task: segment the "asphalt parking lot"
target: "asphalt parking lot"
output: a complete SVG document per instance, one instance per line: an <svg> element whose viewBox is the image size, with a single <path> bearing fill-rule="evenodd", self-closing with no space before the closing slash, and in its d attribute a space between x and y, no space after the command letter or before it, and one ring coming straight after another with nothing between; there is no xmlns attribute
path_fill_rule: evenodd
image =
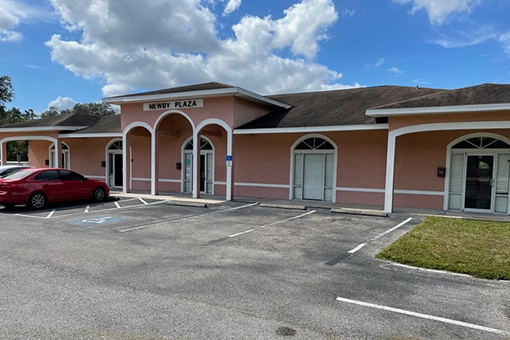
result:
<svg viewBox="0 0 510 340"><path fill-rule="evenodd" d="M0 209L0 339L342 339L510 339L510 286L508 282L489 281L458 275L414 269L375 259L373 255L418 223L421 217L400 216L389 218L335 214L326 209L291 210L261 207L257 202L229 202L202 207L169 205L164 200L141 198L123 198L99 204L82 203L52 206L42 211L34 211L21 207L10 210Z"/></svg>

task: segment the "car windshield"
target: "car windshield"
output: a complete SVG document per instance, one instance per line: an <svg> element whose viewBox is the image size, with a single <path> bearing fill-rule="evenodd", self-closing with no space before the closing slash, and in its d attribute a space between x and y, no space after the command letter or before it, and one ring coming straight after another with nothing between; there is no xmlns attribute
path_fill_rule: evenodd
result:
<svg viewBox="0 0 510 340"><path fill-rule="evenodd" d="M2 178L4 179L21 179L26 177L35 171L32 169L25 169L12 173L5 177Z"/></svg>

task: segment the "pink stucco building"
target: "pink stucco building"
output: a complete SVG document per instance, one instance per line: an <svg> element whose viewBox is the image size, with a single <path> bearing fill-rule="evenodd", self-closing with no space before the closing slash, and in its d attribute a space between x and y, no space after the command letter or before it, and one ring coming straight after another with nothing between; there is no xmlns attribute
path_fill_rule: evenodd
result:
<svg viewBox="0 0 510 340"><path fill-rule="evenodd" d="M399 208L471 211L509 214L510 136L510 85L487 84L452 90L394 86L384 86L332 91L264 96L234 86L217 83L207 83L107 98L102 99L107 103L121 105L121 115L98 118L82 115L59 116L0 127L1 158L4 163L6 142L19 139L29 140L30 164L36 166L64 166L94 178L103 179L112 187L128 192L135 190L150 191L153 196L162 193L188 193L192 197L211 195L224 196L226 200L242 197L327 201L341 205L357 205L378 206L389 212Z"/></svg>

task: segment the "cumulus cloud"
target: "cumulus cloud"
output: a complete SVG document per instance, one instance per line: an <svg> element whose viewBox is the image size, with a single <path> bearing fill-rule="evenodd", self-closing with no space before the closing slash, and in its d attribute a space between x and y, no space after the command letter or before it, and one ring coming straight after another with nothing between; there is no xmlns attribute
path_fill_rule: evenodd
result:
<svg viewBox="0 0 510 340"><path fill-rule="evenodd" d="M58 98L52 101L48 104L48 110L50 107L54 107L60 111L60 110L64 110L73 108L77 102L71 98L69 97L61 97L59 96Z"/></svg>
<svg viewBox="0 0 510 340"><path fill-rule="evenodd" d="M405 72L401 70L396 67L392 67L388 69L387 68L387 72L391 74L390 75L397 77L403 74Z"/></svg>
<svg viewBox="0 0 510 340"><path fill-rule="evenodd" d="M469 12L476 6L481 3L482 0L393 0L394 2L402 4L411 4L412 6L411 12L414 13L420 10L426 10L429 16L429 20L432 24L441 25L454 13Z"/></svg>
<svg viewBox="0 0 510 340"><path fill-rule="evenodd" d="M14 30L19 24L21 20L25 15L24 11L19 7L15 5L13 1L9 0L0 0L0 8L3 8L0 12L0 42L9 42L18 41L24 38L21 33Z"/></svg>
<svg viewBox="0 0 510 340"><path fill-rule="evenodd" d="M102 93L107 96L126 93L138 88L161 88L210 81L219 81L241 86L262 93L305 91L344 86L338 82L342 74L313 61L320 49L320 43L328 38L328 28L336 22L338 16L332 0L303 0L289 7L280 18L250 16L246 15L231 28L230 38L220 39L217 30L219 18L198 0L154 0L147 2L136 0L91 0L86 2L51 0L52 5L60 15L63 23L70 30L81 33L81 40L67 40L56 34L46 43L51 50L52 60L61 64L76 75L86 78L99 77L107 81ZM240 2L230 0L228 4L233 8Z"/></svg>
<svg viewBox="0 0 510 340"><path fill-rule="evenodd" d="M52 16L48 13L45 13L36 7L26 5L22 0L0 0L0 42L14 42L22 40L24 37L22 33L15 29L24 21L26 22L34 19L41 20L46 20Z"/></svg>
<svg viewBox="0 0 510 340"><path fill-rule="evenodd" d="M241 0L228 0L228 2L224 10L223 15L227 15L235 11L239 8L241 4Z"/></svg>

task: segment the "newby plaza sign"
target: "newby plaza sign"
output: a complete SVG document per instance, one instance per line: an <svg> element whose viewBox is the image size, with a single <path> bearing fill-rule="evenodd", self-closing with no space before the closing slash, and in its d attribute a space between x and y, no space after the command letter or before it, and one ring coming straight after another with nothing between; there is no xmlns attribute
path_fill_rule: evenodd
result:
<svg viewBox="0 0 510 340"><path fill-rule="evenodd" d="M146 103L143 104L143 111L164 110L173 109L194 108L203 107L203 99L190 99L192 100L170 101L166 102Z"/></svg>

